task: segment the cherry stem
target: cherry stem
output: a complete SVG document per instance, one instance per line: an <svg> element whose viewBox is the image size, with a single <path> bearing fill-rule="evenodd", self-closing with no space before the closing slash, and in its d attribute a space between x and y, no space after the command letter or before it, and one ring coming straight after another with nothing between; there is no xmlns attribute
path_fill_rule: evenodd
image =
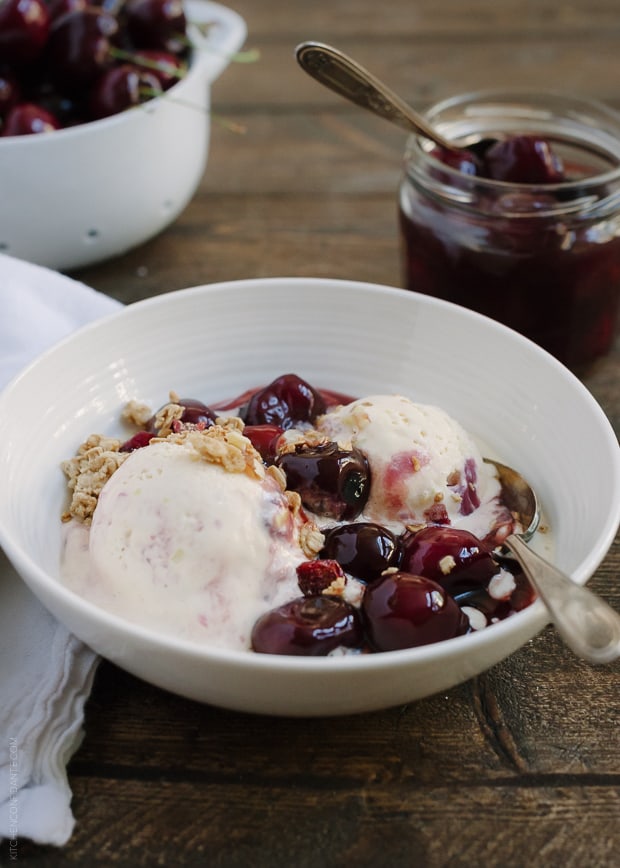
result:
<svg viewBox="0 0 620 868"><path fill-rule="evenodd" d="M236 122L216 113L211 112L211 118L219 124L219 125L232 132L240 134L245 134L247 131L247 127L240 123Z"/></svg>
<svg viewBox="0 0 620 868"><path fill-rule="evenodd" d="M256 48L252 49L247 49L243 51L236 52L230 56L230 57L233 62L244 63L252 63L258 61L261 57L259 49Z"/></svg>
<svg viewBox="0 0 620 868"><path fill-rule="evenodd" d="M110 56L116 59L130 62L137 66L141 66L147 69L155 71L163 72L168 75L181 79L187 74L187 69L183 67L176 67L171 64L164 61L156 61L145 58L123 49L112 46L109 49ZM245 51L237 52L228 56L232 62L249 63L257 61L260 57L260 51L257 49L250 49ZM196 45L189 40L186 44L194 50L201 51L211 50Z"/></svg>
<svg viewBox="0 0 620 868"><path fill-rule="evenodd" d="M123 49L118 48L111 46L108 53L115 59L128 61L137 66L145 67L147 69L162 72L166 74L180 79L186 76L187 70L185 67L176 67L172 64L165 61L156 61L145 58Z"/></svg>
<svg viewBox="0 0 620 868"><path fill-rule="evenodd" d="M260 50L255 48L236 52L229 55L225 55L231 62L244 63L253 63L260 59ZM191 50L203 50L218 54L220 56L225 56L220 52L216 52L208 46L204 46L198 45L188 37L186 36L179 41ZM191 21L187 23L199 32L202 37L207 38L209 29L213 24L206 22L193 22Z"/></svg>
<svg viewBox="0 0 620 868"><path fill-rule="evenodd" d="M145 86L139 88L140 95L146 97L146 101L142 104L143 106L153 99L160 98L169 100L178 105L205 113L204 107L191 102L170 96L169 92L161 92ZM209 111L211 118L230 131L244 135L247 131L247 127L237 122L228 119L216 113Z"/></svg>

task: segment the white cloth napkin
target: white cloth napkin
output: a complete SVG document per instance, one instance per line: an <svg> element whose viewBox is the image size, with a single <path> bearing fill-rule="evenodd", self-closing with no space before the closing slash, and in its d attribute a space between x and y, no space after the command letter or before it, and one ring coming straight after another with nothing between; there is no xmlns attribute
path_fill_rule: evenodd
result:
<svg viewBox="0 0 620 868"><path fill-rule="evenodd" d="M98 657L68 632L42 606L16 574L0 550L0 611L3 617L0 632L0 738L0 840L6 838L15 849L17 838L28 838L39 844L65 845L74 827L66 765L81 742L84 704L90 692ZM118 302L58 273L0 254L0 389L34 357L78 327L121 306Z"/></svg>

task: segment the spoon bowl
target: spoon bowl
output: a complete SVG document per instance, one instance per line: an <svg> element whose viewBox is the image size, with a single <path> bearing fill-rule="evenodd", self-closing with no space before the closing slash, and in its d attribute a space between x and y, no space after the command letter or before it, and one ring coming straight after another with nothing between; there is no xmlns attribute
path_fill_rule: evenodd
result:
<svg viewBox="0 0 620 868"><path fill-rule="evenodd" d="M541 513L538 499L536 493L522 475L512 468L498 461L487 458L483 458L485 462L492 465L496 468L498 480L501 484L503 501L510 511L515 514L522 528L520 535L525 541L529 541L533 536L539 526Z"/></svg>
<svg viewBox="0 0 620 868"><path fill-rule="evenodd" d="M512 468L499 462L486 458L486 462L495 466L500 483L504 502L518 520L522 528L522 532L510 534L505 540L503 548L508 549L521 566L530 582L545 605L558 632L567 646L580 657L592 663L608 663L620 657L620 615L602 599L586 587L575 584L570 578L528 547L526 543L532 538L540 522L540 509L536 493L522 476Z"/></svg>

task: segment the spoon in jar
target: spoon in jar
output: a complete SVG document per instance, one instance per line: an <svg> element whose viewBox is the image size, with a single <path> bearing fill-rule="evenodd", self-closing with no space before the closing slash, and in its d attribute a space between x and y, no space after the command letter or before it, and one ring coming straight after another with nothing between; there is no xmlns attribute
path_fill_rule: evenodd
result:
<svg viewBox="0 0 620 868"><path fill-rule="evenodd" d="M523 529L522 533L511 533L503 543L519 563L530 582L545 605L558 632L567 646L580 657L592 663L606 663L615 660L620 654L620 615L603 600L586 587L575 584L571 579L527 546L527 541L531 539L539 524L540 518L540 508L535 492L520 474L504 464L485 458L486 462L495 466L500 484L504 503L517 517Z"/></svg>
<svg viewBox="0 0 620 868"><path fill-rule="evenodd" d="M441 148L462 157L468 152L478 155L478 151L483 152L493 140L485 139L460 147L442 135L395 93L360 64L341 51L327 44L311 41L306 41L297 46L295 52L298 63L306 72L322 84L350 101L407 130L418 134L431 141Z"/></svg>

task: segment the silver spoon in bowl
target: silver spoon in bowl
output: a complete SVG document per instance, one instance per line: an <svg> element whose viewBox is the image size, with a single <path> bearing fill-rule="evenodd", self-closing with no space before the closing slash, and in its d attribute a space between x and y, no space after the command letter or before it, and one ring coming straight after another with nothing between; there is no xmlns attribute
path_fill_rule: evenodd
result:
<svg viewBox="0 0 620 868"><path fill-rule="evenodd" d="M416 133L433 142L439 147L462 157L465 152L476 153L484 151L493 140L485 139L463 146L459 146L442 135L386 85L360 64L335 47L320 42L306 41L297 46L295 52L298 63L306 72L322 84L350 101L411 132Z"/></svg>
<svg viewBox="0 0 620 868"><path fill-rule="evenodd" d="M567 576L527 546L527 541L532 538L540 522L540 509L537 497L533 489L518 472L499 462L484 458L486 462L495 466L501 487L504 503L517 516L523 530L520 534L512 533L504 541L504 546L510 550L546 607L557 630L565 643L575 654L591 663L608 663L620 657L620 615L601 598L584 586L577 585Z"/></svg>

